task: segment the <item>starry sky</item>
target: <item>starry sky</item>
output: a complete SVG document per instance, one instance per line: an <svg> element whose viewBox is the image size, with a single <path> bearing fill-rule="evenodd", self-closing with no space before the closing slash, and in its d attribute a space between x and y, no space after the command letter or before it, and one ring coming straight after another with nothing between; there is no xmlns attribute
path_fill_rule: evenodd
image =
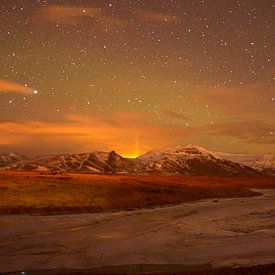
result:
<svg viewBox="0 0 275 275"><path fill-rule="evenodd" d="M274 0L95 0L56 1L52 0L1 0L0 8L0 152L34 153L85 152L96 150L108 151L114 149L124 156L134 157L149 150L168 150L178 145L195 144L211 150L238 153L275 153L275 95L274 82L275 78L274 49Z"/></svg>

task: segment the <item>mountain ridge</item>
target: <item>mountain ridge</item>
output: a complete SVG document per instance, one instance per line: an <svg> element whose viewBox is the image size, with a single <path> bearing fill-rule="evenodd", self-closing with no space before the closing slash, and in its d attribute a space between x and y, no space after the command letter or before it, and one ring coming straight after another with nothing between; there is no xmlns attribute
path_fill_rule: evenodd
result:
<svg viewBox="0 0 275 275"><path fill-rule="evenodd" d="M0 170L31 171L56 173L60 172L79 173L95 173L128 174L140 175L147 174L170 175L199 176L207 175L216 176L235 176L242 175L250 176L263 175L273 175L273 168L268 166L263 169L259 166L255 168L249 165L232 161L220 156L227 153L220 153L212 152L204 148L190 144L186 146L178 146L174 149L162 152L154 150L148 152L134 159L124 157L113 151L108 152L96 151L90 153L70 154L56 154L36 156L11 154L0 154Z"/></svg>

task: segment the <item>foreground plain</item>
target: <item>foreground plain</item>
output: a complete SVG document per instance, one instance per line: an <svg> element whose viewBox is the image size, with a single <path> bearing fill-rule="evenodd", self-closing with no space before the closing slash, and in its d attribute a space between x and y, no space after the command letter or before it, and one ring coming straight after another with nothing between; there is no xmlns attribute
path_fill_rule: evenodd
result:
<svg viewBox="0 0 275 275"><path fill-rule="evenodd" d="M275 261L275 178L245 177L194 177L103 175L65 174L50 175L46 173L0 172L0 272L26 271L31 270L40 273L44 270L59 270L57 274L78 270L89 270L95 272L108 272L113 271L125 273L133 271L200 271L226 267L267 265L259 270L273 270ZM256 266L250 274L258 274Z"/></svg>
<svg viewBox="0 0 275 275"><path fill-rule="evenodd" d="M128 210L133 210L139 208L153 207L170 204L175 204L203 199L216 198L242 197L257 196L257 192L251 190L250 188L275 188L275 181L273 177L266 178L254 177L204 177L160 176L137 176L73 174L53 175L38 173L10 172L0 172L0 214L54 214L83 213L107 211Z"/></svg>
<svg viewBox="0 0 275 275"><path fill-rule="evenodd" d="M90 269L98 267L133 265L155 265L157 271L159 265L164 265L172 271L179 265L208 268L231 267L253 265L264 265L275 263L275 189L270 189L256 190L264 195L245 198L211 199L152 209L141 209L129 212L125 211L103 213L94 213L46 216L20 215L0 215L1 230L0 235L0 272L38 270L63 270L65 275L65 270Z"/></svg>

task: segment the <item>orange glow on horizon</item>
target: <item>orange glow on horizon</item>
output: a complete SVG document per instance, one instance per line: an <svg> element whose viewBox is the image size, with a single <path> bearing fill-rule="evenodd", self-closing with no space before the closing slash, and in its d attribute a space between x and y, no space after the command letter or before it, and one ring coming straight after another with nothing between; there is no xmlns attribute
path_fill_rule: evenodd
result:
<svg viewBox="0 0 275 275"><path fill-rule="evenodd" d="M121 154L122 157L127 158L134 159L140 156L140 154Z"/></svg>
<svg viewBox="0 0 275 275"><path fill-rule="evenodd" d="M135 140L134 151L132 153L120 154L125 158L129 158L133 159L136 158L141 155L140 151L139 150L139 136L137 132L135 135Z"/></svg>

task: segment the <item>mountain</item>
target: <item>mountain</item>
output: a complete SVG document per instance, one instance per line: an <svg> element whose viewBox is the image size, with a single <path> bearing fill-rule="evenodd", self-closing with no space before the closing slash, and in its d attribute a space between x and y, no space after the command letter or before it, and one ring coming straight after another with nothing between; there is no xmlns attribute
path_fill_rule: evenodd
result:
<svg viewBox="0 0 275 275"><path fill-rule="evenodd" d="M192 145L188 145L184 147L177 147L173 150L164 152L151 151L146 154L137 158L145 164L145 168L146 172L150 173L163 174L177 174L194 176L209 175L221 176L244 175L256 175L260 173L251 168L241 164L236 163L223 159L215 157L213 153L203 148L196 146Z"/></svg>
<svg viewBox="0 0 275 275"><path fill-rule="evenodd" d="M10 158L5 157L5 161L2 162L2 170L34 171L47 172L61 172L84 173L101 173L124 174L147 174L170 175L203 176L202 175L222 176L247 175L261 175L261 172L243 164L230 161L223 158L212 152L200 147L192 145L188 145L184 147L179 146L172 150L163 152L157 151L151 151L134 159L125 158L121 156L114 151L108 152L102 152L96 151L91 153L73 154L60 154L43 156L39 156L31 158L22 158L18 157Z"/></svg>
<svg viewBox="0 0 275 275"><path fill-rule="evenodd" d="M266 174L269 175L275 176L275 155L273 154L266 154L264 155L263 155L256 160L246 162L246 164L261 172Z"/></svg>
<svg viewBox="0 0 275 275"><path fill-rule="evenodd" d="M215 152L213 156L218 157L225 159L235 162L243 164L247 166L249 166L259 171L269 175L275 175L275 155L273 154L258 155L242 154L232 154L217 152Z"/></svg>
<svg viewBox="0 0 275 275"><path fill-rule="evenodd" d="M18 161L8 165L3 169L8 170L30 171L51 172L65 172L88 173L121 173L125 172L130 173L135 173L136 166L136 162L132 159L128 159L124 158L119 155L114 151L110 152L101 152L97 151L92 153L72 154L60 154L44 156L40 156L26 161Z"/></svg>
<svg viewBox="0 0 275 275"><path fill-rule="evenodd" d="M247 162L248 163L254 167L267 168L275 168L275 155L273 154L267 154L263 155L259 158L258 159L253 161Z"/></svg>
<svg viewBox="0 0 275 275"><path fill-rule="evenodd" d="M10 164L27 160L30 160L32 158L31 156L18 154L12 153L8 153L10 154L0 154L0 168L3 167L5 167Z"/></svg>

